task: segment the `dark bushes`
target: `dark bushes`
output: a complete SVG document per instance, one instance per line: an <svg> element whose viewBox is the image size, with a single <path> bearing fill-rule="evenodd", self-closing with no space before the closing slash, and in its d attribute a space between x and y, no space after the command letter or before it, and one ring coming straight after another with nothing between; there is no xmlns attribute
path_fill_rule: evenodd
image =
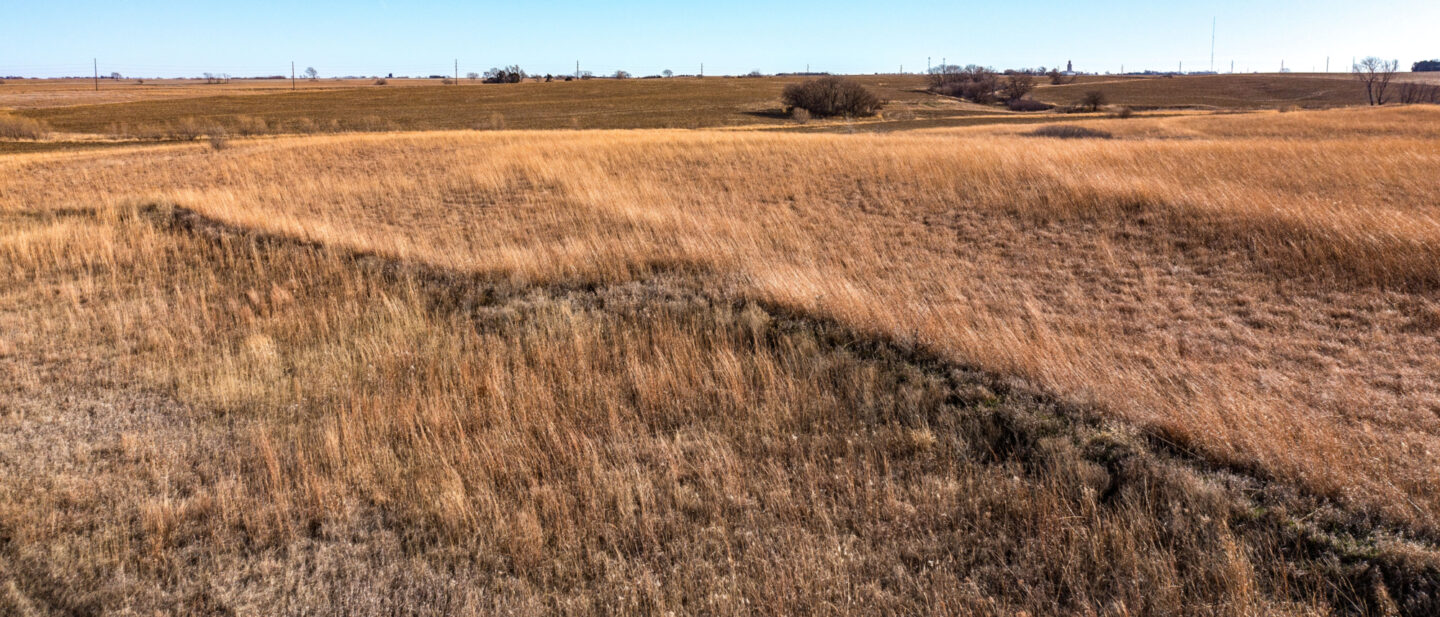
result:
<svg viewBox="0 0 1440 617"><path fill-rule="evenodd" d="M1113 135L1106 131L1070 125L1047 125L1039 128L1028 134L1032 136L1065 139L1112 139Z"/></svg>
<svg viewBox="0 0 1440 617"><path fill-rule="evenodd" d="M528 75L517 65L512 65L504 68L493 68L485 72L484 77L484 83L519 83L525 79Z"/></svg>
<svg viewBox="0 0 1440 617"><path fill-rule="evenodd" d="M1018 99L1007 102L1007 106L1011 111L1024 112L1031 112L1046 111L1053 108L1054 106L1043 102L1030 99Z"/></svg>
<svg viewBox="0 0 1440 617"><path fill-rule="evenodd" d="M1440 104L1440 85L1405 82L1398 85L1397 93L1399 102L1403 104L1416 104L1423 103Z"/></svg>
<svg viewBox="0 0 1440 617"><path fill-rule="evenodd" d="M884 102L877 96L860 84L852 80L835 76L829 76L805 82L786 86L781 97L788 112L796 108L803 109L815 116L867 116L876 114L883 106Z"/></svg>
<svg viewBox="0 0 1440 617"><path fill-rule="evenodd" d="M996 92L999 87L999 76L991 69L974 65L970 65L963 68L953 65L943 65L932 70L930 77L932 91L943 95L967 99L980 104L987 104L996 101Z"/></svg>

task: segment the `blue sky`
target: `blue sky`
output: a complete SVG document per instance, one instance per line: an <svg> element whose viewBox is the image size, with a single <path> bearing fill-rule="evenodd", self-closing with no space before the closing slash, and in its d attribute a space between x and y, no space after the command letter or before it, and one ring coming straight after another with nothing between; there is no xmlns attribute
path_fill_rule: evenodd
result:
<svg viewBox="0 0 1440 617"><path fill-rule="evenodd" d="M707 74L812 70L854 73L924 70L926 61L1011 67L1056 66L1073 59L1077 70L1100 72L1150 68L1200 70L1210 67L1211 17L1218 17L1215 63L1218 70L1276 71L1282 62L1297 71L1322 70L1329 55L1332 70L1345 70L1353 56L1375 55L1409 64L1415 60L1440 57L1440 0L1347 1L1077 2L991 2L743 1L685 4L640 0L600 3L551 0L526 3L351 1L229 3L91 0L6 0L4 36L0 36L0 75L52 76L89 74L91 57L98 58L102 75L115 71L128 76L192 76L207 72L244 76L289 73L289 62L316 67L322 75L448 74L458 58L461 74L516 62L531 73L572 73L578 58L583 69L604 75L620 68L641 76L668 69L693 74L703 61Z"/></svg>

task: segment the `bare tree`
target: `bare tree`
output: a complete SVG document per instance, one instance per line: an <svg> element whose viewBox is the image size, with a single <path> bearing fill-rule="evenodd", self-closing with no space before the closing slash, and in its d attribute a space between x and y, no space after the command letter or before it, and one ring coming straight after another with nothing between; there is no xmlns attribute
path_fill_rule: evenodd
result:
<svg viewBox="0 0 1440 617"><path fill-rule="evenodd" d="M1096 90L1094 91L1087 91L1082 98L1082 105L1086 107L1091 111L1098 111L1100 107L1104 106L1107 102L1107 96L1101 91Z"/></svg>
<svg viewBox="0 0 1440 617"><path fill-rule="evenodd" d="M631 78L631 74L629 72L622 70L617 70L613 75L613 79L627 79Z"/></svg>
<svg viewBox="0 0 1440 617"><path fill-rule="evenodd" d="M1440 85L1406 82L1397 84L1397 98L1401 104L1414 104L1425 103L1440 104Z"/></svg>
<svg viewBox="0 0 1440 617"><path fill-rule="evenodd" d="M674 73L673 71L669 69L665 69L662 73L662 74L665 78L669 78L673 77Z"/></svg>
<svg viewBox="0 0 1440 617"><path fill-rule="evenodd" d="M1016 73L1009 76L1008 80L1000 87L1001 98L1007 103L1019 100L1023 98L1033 90L1035 86L1035 78L1031 75L1027 73Z"/></svg>
<svg viewBox="0 0 1440 617"><path fill-rule="evenodd" d="M307 67L304 72L304 74L309 80L314 81L318 79L318 71L313 67Z"/></svg>
<svg viewBox="0 0 1440 617"><path fill-rule="evenodd" d="M1370 105L1385 105L1387 90L1398 68L1398 61L1385 61L1372 55L1361 60L1352 67L1355 78L1363 84L1366 90L1367 98Z"/></svg>
<svg viewBox="0 0 1440 617"><path fill-rule="evenodd" d="M474 71L466 73L466 78L472 81L478 80L480 78L480 74Z"/></svg>
<svg viewBox="0 0 1440 617"><path fill-rule="evenodd" d="M484 81L488 83L520 83L529 76L517 65L511 65L504 68L493 68L485 72L484 77Z"/></svg>

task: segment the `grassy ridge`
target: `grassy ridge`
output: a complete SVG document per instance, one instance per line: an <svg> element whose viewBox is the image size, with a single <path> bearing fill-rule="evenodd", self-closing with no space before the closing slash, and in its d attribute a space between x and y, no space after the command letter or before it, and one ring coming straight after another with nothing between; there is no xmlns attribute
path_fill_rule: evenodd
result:
<svg viewBox="0 0 1440 617"><path fill-rule="evenodd" d="M716 612L911 614L928 609L983 614L1082 612L1118 607L1132 613L1300 614L1344 608L1424 614L1439 568L1434 560L1383 534L1334 534L1351 523L1346 514L1298 500L1253 479L1223 475L1155 451L1137 433L1004 380L778 308L717 299L690 288L685 267L641 281L591 287L523 285L260 234L166 207L42 213L6 221L5 248L66 255L8 290L6 313L33 325L0 359L0 367L22 378L0 401L17 410L7 423L45 413L44 431L5 432L6 452L44 454L45 466L11 465L0 493L0 572L0 610L37 614L136 611L476 614L650 614ZM63 365L41 359L45 343L67 346ZM42 299L52 292L84 299L71 310ZM107 409L105 431L88 428L95 407ZM43 381L28 378L45 369L64 369Z"/></svg>

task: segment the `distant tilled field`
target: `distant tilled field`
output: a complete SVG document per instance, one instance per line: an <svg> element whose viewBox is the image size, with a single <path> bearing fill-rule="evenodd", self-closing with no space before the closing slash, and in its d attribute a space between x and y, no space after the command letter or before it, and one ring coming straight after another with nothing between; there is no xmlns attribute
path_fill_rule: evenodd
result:
<svg viewBox="0 0 1440 617"><path fill-rule="evenodd" d="M0 565L0 614L919 614L1436 614L1440 609L1440 242L1440 107L1072 119L1065 132L1012 125L848 135L735 130L429 132L286 136L0 156ZM58 108L45 118L76 132L104 125L99 108ZM544 124L545 111L515 111L506 126ZM287 95L297 115L318 92Z"/></svg>

